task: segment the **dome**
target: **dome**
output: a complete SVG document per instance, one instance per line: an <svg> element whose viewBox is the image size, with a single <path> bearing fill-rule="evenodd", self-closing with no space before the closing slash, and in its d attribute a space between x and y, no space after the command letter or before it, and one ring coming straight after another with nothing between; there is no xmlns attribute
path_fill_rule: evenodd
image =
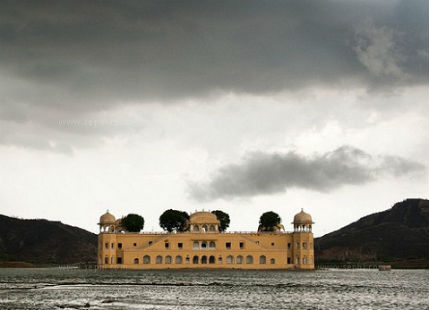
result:
<svg viewBox="0 0 429 310"><path fill-rule="evenodd" d="M99 223L100 225L113 224L115 223L115 217L108 211L100 217L100 221Z"/></svg>
<svg viewBox="0 0 429 310"><path fill-rule="evenodd" d="M206 211L198 211L200 212L196 212L190 215L189 222L191 224L220 224L220 222L217 218L216 215L210 212Z"/></svg>
<svg viewBox="0 0 429 310"><path fill-rule="evenodd" d="M303 211L303 209L301 209L301 212L300 212L294 216L293 224L313 224L312 218L311 215Z"/></svg>

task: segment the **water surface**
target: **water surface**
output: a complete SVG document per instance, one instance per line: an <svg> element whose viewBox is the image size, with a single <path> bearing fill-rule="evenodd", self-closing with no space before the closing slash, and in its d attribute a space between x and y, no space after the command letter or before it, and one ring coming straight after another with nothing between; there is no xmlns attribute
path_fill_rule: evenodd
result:
<svg viewBox="0 0 429 310"><path fill-rule="evenodd" d="M380 272L376 270L327 270L300 272L294 271L187 270L143 271L106 271L50 268L46 269L0 269L0 309L187 309L191 310L210 309L330 309L429 309L429 270L394 270L390 272Z"/></svg>

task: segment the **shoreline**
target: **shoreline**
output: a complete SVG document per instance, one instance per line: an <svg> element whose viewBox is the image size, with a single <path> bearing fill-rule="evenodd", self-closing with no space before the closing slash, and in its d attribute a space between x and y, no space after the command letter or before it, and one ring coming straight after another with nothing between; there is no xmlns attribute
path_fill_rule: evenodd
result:
<svg viewBox="0 0 429 310"><path fill-rule="evenodd" d="M81 268L78 266L52 265L37 265L29 263L25 264L10 264L0 263L0 269L48 269L69 270L73 270L77 269L82 270L95 270L103 272L116 271L157 271L164 272L168 271L172 272L179 271L222 271L226 270L243 271L259 271L263 272L270 271L295 272L308 272L321 271L344 270L350 271L353 270L371 270L378 271L378 266L358 267L342 267L333 265L331 266L324 265L322 266L316 266L316 268L312 270L284 269L246 269L234 268L230 269L222 268L181 268L159 269L133 269L129 268L117 269L88 268ZM391 270L429 270L429 267L408 267L395 268L392 266Z"/></svg>

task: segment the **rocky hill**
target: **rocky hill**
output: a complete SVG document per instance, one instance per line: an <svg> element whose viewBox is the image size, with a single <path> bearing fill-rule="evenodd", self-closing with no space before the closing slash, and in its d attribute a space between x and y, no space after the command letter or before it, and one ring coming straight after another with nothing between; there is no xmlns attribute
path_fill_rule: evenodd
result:
<svg viewBox="0 0 429 310"><path fill-rule="evenodd" d="M373 264L384 262L399 268L429 268L429 200L419 199L407 199L394 205L391 209L366 216L353 223L333 232L316 239L315 244L315 255L317 264L340 264L344 263Z"/></svg>
<svg viewBox="0 0 429 310"><path fill-rule="evenodd" d="M24 266L34 264L69 264L87 262L95 262L97 249L97 235L82 229L57 222L40 219L32 220L27 220L9 217L0 215L0 264L6 266L13 266L17 264L9 262L23 262L18 264Z"/></svg>

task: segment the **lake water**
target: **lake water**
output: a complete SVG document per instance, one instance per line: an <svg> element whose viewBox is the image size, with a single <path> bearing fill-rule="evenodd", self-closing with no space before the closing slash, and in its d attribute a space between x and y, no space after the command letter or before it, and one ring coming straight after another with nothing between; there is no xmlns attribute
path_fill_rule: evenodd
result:
<svg viewBox="0 0 429 310"><path fill-rule="evenodd" d="M0 269L0 309L199 309L328 309L429 309L429 270L394 270L390 272L380 272L376 270L324 270L303 272L291 271L244 271L232 270L216 271L212 270L198 271L189 270L175 271L107 271L51 268L47 269Z"/></svg>

